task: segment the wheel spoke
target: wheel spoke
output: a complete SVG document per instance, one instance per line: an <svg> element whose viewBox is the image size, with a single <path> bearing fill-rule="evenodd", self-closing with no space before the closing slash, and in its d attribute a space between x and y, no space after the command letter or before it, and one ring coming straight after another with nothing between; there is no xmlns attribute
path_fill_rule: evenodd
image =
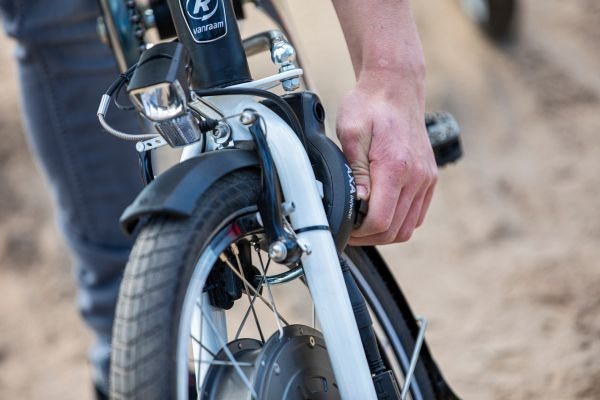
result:
<svg viewBox="0 0 600 400"><path fill-rule="evenodd" d="M241 322L236 332L234 339L238 339L249 315L251 311L251 307L254 303L257 297L256 294L253 293L252 297L250 301L250 305L247 309ZM259 287L263 284L266 278L266 274L261 279ZM265 273L268 271L270 264L270 258L265 268ZM260 258L260 254L259 252L259 256Z"/></svg>
<svg viewBox="0 0 600 400"><path fill-rule="evenodd" d="M220 259L229 266L229 267L241 280L246 282L250 291L254 294L272 311L277 314L280 319L287 325L289 325L285 318L278 313L271 302L262 295L242 276L231 263L227 258L227 257L221 254Z"/></svg>
<svg viewBox="0 0 600 400"><path fill-rule="evenodd" d="M283 328L281 323L281 319L279 317L280 315L277 310L276 307L271 289L271 286L268 280L266 280L266 284L272 306L272 310L274 314L276 322L279 332L279 338L281 339L283 336ZM266 272L262 257L259 257L260 262L261 270L263 277L266 277Z"/></svg>
<svg viewBox="0 0 600 400"><path fill-rule="evenodd" d="M263 334L259 320L254 307L254 301L255 297L251 299L248 282L244 278L243 283L247 297L249 302L249 306L253 315L256 326L262 343L265 343L265 339ZM230 247L234 255L238 266L238 270L242 276L244 275L243 268L240 261L239 253L239 249L235 243L232 243ZM237 333L236 336L237 339Z"/></svg>
<svg viewBox="0 0 600 400"><path fill-rule="evenodd" d="M216 360L209 360L193 359L189 359L190 362L205 364L223 366L230 366L234 367L236 365L242 367L254 367L255 365L254 363L235 361L235 363L231 362L232 361Z"/></svg>
<svg viewBox="0 0 600 400"><path fill-rule="evenodd" d="M203 345L201 341L193 335L190 334L190 336L194 342L195 342L204 350L212 356L213 358L217 356L211 351L204 345Z"/></svg>
<svg viewBox="0 0 600 400"><path fill-rule="evenodd" d="M218 330L210 318L203 318L203 321L206 321L210 329L212 330L214 335L218 338L221 343L222 349L225 353L231 362L231 366L236 370L236 372L246 387L247 387L254 398L258 398L257 394L253 387L248 378L242 370L239 363L235 358L231 352L231 350L227 347L227 343L225 339L220 335Z"/></svg>

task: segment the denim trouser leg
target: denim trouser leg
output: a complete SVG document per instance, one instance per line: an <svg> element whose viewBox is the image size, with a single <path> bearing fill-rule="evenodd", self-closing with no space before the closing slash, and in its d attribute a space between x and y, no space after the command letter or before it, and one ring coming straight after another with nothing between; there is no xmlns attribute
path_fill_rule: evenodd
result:
<svg viewBox="0 0 600 400"><path fill-rule="evenodd" d="M90 353L96 385L107 388L111 330L115 304L122 272L133 240L123 235L118 226L119 215L141 189L135 150L133 144L120 141L103 132L96 119L96 112L101 94L117 75L115 63L107 46L100 43L96 34L95 23L98 12L96 0L0 0L0 8L7 32L17 40L17 55L23 113L29 144L51 187L60 227L74 256L79 308L87 324L94 330L97 340ZM120 129L136 131L140 129L133 114L117 113L113 109L111 122Z"/></svg>

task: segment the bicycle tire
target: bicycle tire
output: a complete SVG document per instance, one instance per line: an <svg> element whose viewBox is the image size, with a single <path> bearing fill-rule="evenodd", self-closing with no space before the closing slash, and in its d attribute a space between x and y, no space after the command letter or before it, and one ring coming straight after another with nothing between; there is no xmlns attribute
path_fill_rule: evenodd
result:
<svg viewBox="0 0 600 400"><path fill-rule="evenodd" d="M246 210L254 210L260 194L260 177L257 170L242 170L228 175L214 184L197 206L193 216L186 218L167 216L153 216L141 231L132 251L120 290L113 331L113 347L111 364L110 395L111 399L177 399L177 349L182 308L197 262L223 224ZM357 247L348 251L354 274L364 287L365 281L371 293L365 293L368 303L379 302L379 312L384 314L392 324L395 338L388 338L391 342L400 343L403 352L410 358L414 342L405 320L394 301L394 294L390 292L384 279L378 275L376 266ZM434 399L434 389L424 366L419 362L415 372L412 399Z"/></svg>

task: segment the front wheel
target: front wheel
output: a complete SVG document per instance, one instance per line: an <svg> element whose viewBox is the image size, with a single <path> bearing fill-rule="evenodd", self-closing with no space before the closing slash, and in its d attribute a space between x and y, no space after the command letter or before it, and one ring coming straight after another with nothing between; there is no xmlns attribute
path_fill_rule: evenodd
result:
<svg viewBox="0 0 600 400"><path fill-rule="evenodd" d="M300 276L301 268L291 270L270 260L265 250L265 236L257 214L260 185L259 173L255 169L231 173L210 188L189 219L155 215L140 233L128 263L119 296L113 333L110 393L114 399L298 399L338 399L339 395L323 338L309 292ZM367 301L384 362L395 374L400 386L409 364L414 342L388 282L378 274L377 268L361 248L351 248L344 255ZM412 399L434 399L434 389L425 368L419 360L409 393Z"/></svg>

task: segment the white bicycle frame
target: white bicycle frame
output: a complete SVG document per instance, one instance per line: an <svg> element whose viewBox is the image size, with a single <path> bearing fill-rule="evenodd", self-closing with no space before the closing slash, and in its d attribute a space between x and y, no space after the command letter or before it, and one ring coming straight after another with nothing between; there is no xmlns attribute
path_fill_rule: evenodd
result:
<svg viewBox="0 0 600 400"><path fill-rule="evenodd" d="M302 258L305 277L321 327L339 390L343 399L373 400L377 398L339 262L337 253L330 231L310 230L298 234L297 239L307 249ZM239 114L246 109L253 109L262 117L266 126L266 139L276 167L285 201L294 203L295 211L290 214L291 225L295 231L308 227L329 225L323 206L319 188L306 152L301 142L289 125L267 107L257 102L250 96L218 96L201 99L226 116ZM215 354L222 346L223 338L227 338L224 312L213 309L209 310L204 304L201 318L195 310L183 310L179 331L201 334L203 343L212 344ZM178 399L187 399L187 382L183 381L187 367L188 342L180 339L178 345ZM233 138L251 140L249 130L236 117L228 120L232 130ZM268 88L278 83L281 78L278 74L271 77L236 86ZM196 297L201 291L206 277L201 270L193 276L188 293L195 292ZM181 161L200 155L201 149L199 145L193 144L184 149ZM210 354L194 345L194 358L211 358ZM198 264L212 261L199 259ZM298 75L302 74L302 70L295 70ZM202 328L204 321L208 327Z"/></svg>

